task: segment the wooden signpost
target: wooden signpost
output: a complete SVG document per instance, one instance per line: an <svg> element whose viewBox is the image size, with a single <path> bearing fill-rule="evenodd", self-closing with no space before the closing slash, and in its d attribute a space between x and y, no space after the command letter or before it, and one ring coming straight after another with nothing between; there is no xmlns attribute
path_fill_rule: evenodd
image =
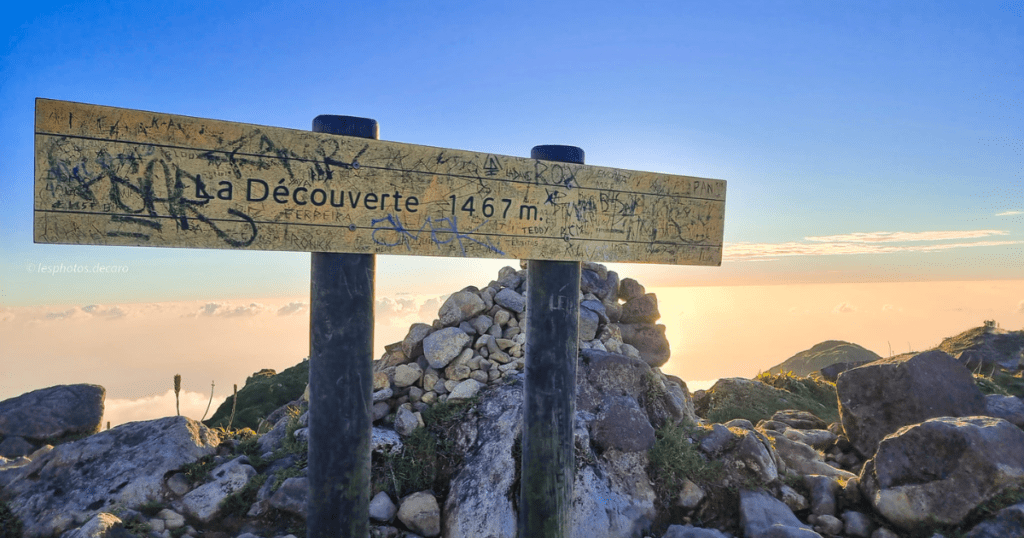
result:
<svg viewBox="0 0 1024 538"><path fill-rule="evenodd" d="M726 188L725 181L537 160L179 116L39 99L36 110L35 241L42 243L303 251L706 265L720 265Z"/></svg>
<svg viewBox="0 0 1024 538"><path fill-rule="evenodd" d="M376 140L376 121L342 116L318 116L311 132L51 100L36 99L34 233L36 243L301 251L311 252L310 494L308 537L366 536L368 511L374 254L386 254L529 259L528 304L520 536L567 536L572 492L573 436L580 261L721 265L726 181L583 165L583 151L570 146L536 146L529 159ZM565 296L556 309L545 306L554 295Z"/></svg>

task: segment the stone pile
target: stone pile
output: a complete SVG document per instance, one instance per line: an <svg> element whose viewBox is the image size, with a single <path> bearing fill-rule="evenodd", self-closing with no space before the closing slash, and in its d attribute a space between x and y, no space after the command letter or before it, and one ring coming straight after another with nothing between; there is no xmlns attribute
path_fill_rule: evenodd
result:
<svg viewBox="0 0 1024 538"><path fill-rule="evenodd" d="M498 278L483 288L468 287L447 297L432 324L413 324L403 341L386 346L386 353L374 363L373 421L391 423L400 434L407 435L422 425L421 412L432 403L468 399L477 395L481 388L519 374L525 367L527 270L505 267L499 271ZM671 354L663 325L654 324L660 317L656 295L646 293L642 285L630 278L620 280L618 275L598 263L583 263L581 276L579 337L581 350L595 350L614 353L641 360L651 367L662 366Z"/></svg>

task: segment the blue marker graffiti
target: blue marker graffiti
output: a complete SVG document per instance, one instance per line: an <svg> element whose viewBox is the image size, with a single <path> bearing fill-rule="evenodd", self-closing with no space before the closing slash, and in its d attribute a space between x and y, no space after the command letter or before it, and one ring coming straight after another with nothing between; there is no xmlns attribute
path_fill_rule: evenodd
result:
<svg viewBox="0 0 1024 538"><path fill-rule="evenodd" d="M478 244L500 255L506 255L488 239L486 243L473 238L469 234L475 233L479 228L488 222L487 219L474 229L464 232L458 229L457 217L444 217L436 219L428 217L419 230L412 231L404 227L399 217L393 214L389 214L381 219L373 219L371 223L373 230L371 237L375 244L391 247L403 244L411 251L410 241L419 240L424 231L429 229L431 242L439 246L448 244L457 240L462 256L466 255L464 240ZM391 232L395 234L393 240L377 237L378 232ZM446 239L442 237L447 234L451 235Z"/></svg>

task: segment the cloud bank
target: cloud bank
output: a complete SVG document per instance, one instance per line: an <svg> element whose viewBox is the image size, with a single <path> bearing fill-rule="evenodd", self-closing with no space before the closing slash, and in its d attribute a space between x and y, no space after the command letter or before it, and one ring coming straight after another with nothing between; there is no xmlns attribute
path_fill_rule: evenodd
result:
<svg viewBox="0 0 1024 538"><path fill-rule="evenodd" d="M863 232L826 236L806 236L803 242L767 243L726 243L723 248L723 259L734 261L768 261L786 256L812 256L866 254L885 254L909 252L935 252L965 248L1015 245L1024 243L1024 241L1002 240L924 244L912 244L896 245L891 243L912 243L974 239L1009 235L1009 231L997 230L974 230L966 231L894 232Z"/></svg>

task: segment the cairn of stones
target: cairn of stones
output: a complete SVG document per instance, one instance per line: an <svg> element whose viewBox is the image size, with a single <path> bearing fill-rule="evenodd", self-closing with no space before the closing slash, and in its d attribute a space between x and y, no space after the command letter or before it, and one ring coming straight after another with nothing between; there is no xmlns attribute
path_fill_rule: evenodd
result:
<svg viewBox="0 0 1024 538"><path fill-rule="evenodd" d="M407 435L423 424L421 412L434 403L471 399L484 387L517 375L524 370L526 350L526 270L506 266L499 271L498 278L480 289L471 285L449 296L431 324L414 323L403 340L386 346L384 355L374 362L373 399L373 418L375 423L385 420L392 422L398 434ZM653 367L662 366L670 357L664 326L653 323L660 317L656 295L646 293L642 285L630 278L620 280L616 273L597 263L584 262L581 270L579 348L613 352L643 360Z"/></svg>

